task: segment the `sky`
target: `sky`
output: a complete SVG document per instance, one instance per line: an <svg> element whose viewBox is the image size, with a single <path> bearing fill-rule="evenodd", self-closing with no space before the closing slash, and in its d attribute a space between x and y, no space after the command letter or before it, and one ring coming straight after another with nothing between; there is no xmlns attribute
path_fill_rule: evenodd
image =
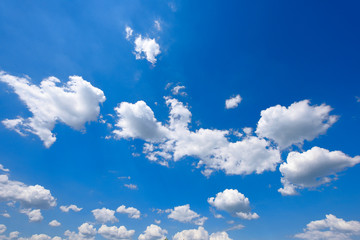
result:
<svg viewBox="0 0 360 240"><path fill-rule="evenodd" d="M136 240L187 240L348 239L360 239L360 190L360 154L358 137L360 128L360 64L359 1L230 1L130 0L88 1L1 0L0 8L0 239L37 240L80 240L85 239Z"/></svg>

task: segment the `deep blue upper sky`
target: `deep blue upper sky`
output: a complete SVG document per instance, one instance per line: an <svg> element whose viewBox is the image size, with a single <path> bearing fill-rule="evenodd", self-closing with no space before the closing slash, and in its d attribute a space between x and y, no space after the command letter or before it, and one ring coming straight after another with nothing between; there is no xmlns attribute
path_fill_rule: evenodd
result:
<svg viewBox="0 0 360 240"><path fill-rule="evenodd" d="M187 204L197 213L208 218L204 225L209 234L226 230L237 224L245 225L243 229L226 231L231 239L290 239L305 228L310 221L324 219L326 214L332 214L347 221L360 221L360 192L357 185L360 180L360 169L358 165L336 171L338 179L315 187L305 187L295 196L282 196L277 190L282 187L278 163L275 171L265 171L261 174L233 175L218 170L207 178L196 165L198 158L186 156L176 162L170 161L168 167L149 161L142 151L144 140L139 137L123 139L105 138L111 136L116 120L114 109L121 102L135 103L142 100L152 109L157 120L165 125L170 115L163 96L172 96L188 107L192 115L191 132L199 129L240 130L246 126L256 130L261 111L276 105L287 107L293 103L308 99L312 106L326 104L333 109L330 114L339 116L338 120L324 133L300 146L296 144L281 151L281 159L285 162L289 151L305 152L316 146L332 151L339 150L351 157L359 156L360 104L356 99L360 94L360 31L360 2L354 1L167 1L114 0L108 1L35 1L1 0L0 5L0 70L19 77L29 75L32 84L38 85L45 77L54 76L66 84L69 76L78 75L105 93L106 101L100 105L100 113L113 128L94 120L85 124L86 131L76 131L68 125L60 122L55 125L56 142L49 148L45 147L39 137L30 133L22 136L0 124L0 164L10 169L9 178L30 185L38 184L49 190L57 200L57 207L41 211L45 219L40 222L30 222L25 214L21 213L22 205L8 206L9 199L0 198L0 213L9 212L10 218L0 217L0 223L7 226L6 236L10 231L20 231L22 238L41 233L63 237L66 230L77 231L77 227L86 222L92 223L98 230L101 225L95 221L92 210L105 207L114 210L121 205L138 208L142 215L141 219L131 219L123 214L115 214L120 221L107 226L124 226L135 231L134 240L155 220L161 220L160 227L168 231L168 239L181 230L199 228L193 223L184 223L168 218L168 213L158 214L151 209L170 209ZM226 189L236 189L249 198L251 209L261 217L253 220L245 220L217 209L225 218L215 219L207 199ZM33 116L27 106L7 83L0 82L0 120ZM134 34L156 40L161 50L154 65L143 59L135 59L134 41L126 39L125 26L132 27ZM225 109L225 99L241 94L242 102L235 109ZM165 89L168 83L185 87L186 96L172 95L171 88ZM84 209L80 212L62 213L58 206L74 204ZM54 219L62 223L60 227L51 227L47 224ZM123 186L130 183L137 186L136 191ZM160 22L161 30L156 29L154 21ZM119 178L129 175L131 179ZM98 234L95 239L104 239Z"/></svg>

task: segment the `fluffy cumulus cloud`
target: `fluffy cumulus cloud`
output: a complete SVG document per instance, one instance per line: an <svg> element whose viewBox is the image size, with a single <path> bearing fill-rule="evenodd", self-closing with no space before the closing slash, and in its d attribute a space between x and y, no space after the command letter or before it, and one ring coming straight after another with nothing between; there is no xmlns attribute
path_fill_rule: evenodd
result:
<svg viewBox="0 0 360 240"><path fill-rule="evenodd" d="M225 107L226 109L230 109L238 107L239 104L241 103L242 99L240 95L239 94L234 97L230 98L225 101Z"/></svg>
<svg viewBox="0 0 360 240"><path fill-rule="evenodd" d="M0 175L0 201L15 201L19 202L25 208L38 208L45 209L56 206L56 199L52 196L50 191L39 185L31 185L29 186L21 182L9 180L8 175Z"/></svg>
<svg viewBox="0 0 360 240"><path fill-rule="evenodd" d="M71 210L75 212L78 212L82 210L82 208L80 208L73 204L72 204L68 206L60 206L60 210L63 212L69 212Z"/></svg>
<svg viewBox="0 0 360 240"><path fill-rule="evenodd" d="M140 218L141 214L139 210L133 207L127 207L123 205L122 205L117 208L116 212L124 214L128 214L128 216L129 218L138 219Z"/></svg>
<svg viewBox="0 0 360 240"><path fill-rule="evenodd" d="M99 228L98 233L106 239L113 240L124 240L131 239L135 232L134 230L127 230L125 226L115 227L117 226L111 226L111 227L104 225L103 225Z"/></svg>
<svg viewBox="0 0 360 240"><path fill-rule="evenodd" d="M108 209L104 208L101 208L103 209L98 209L92 210L92 212L96 220L97 221L101 223L112 222L116 222L119 220L114 216L115 212L116 211Z"/></svg>
<svg viewBox="0 0 360 240"><path fill-rule="evenodd" d="M103 91L93 86L79 76L70 76L68 82L60 87L60 80L54 77L50 77L43 80L39 86L32 84L29 78L16 77L0 71L0 81L4 82L13 88L16 93L32 114L32 116L28 118L19 117L15 119L5 119L2 122L6 127L15 131L22 135L26 135L26 133L31 133L37 135L43 142L46 147L50 147L56 140L56 138L52 131L57 122L63 123L77 130L84 130L84 123L97 120L100 110L99 104L103 103L105 99Z"/></svg>
<svg viewBox="0 0 360 240"><path fill-rule="evenodd" d="M158 44L154 38L142 37L140 34L135 40L135 53L136 59L140 59L147 58L145 59L154 65L157 61L156 57L161 53L159 44Z"/></svg>
<svg viewBox="0 0 360 240"><path fill-rule="evenodd" d="M185 86L178 85L174 87L171 89L171 91L173 95L178 95L185 96L187 95L185 91L184 93L185 87Z"/></svg>
<svg viewBox="0 0 360 240"><path fill-rule="evenodd" d="M346 221L331 214L327 215L326 214L326 218L322 220L313 221L308 224L303 233L296 234L294 238L313 240L344 240L357 239L360 235L360 222L356 221Z"/></svg>
<svg viewBox="0 0 360 240"><path fill-rule="evenodd" d="M166 103L170 110L169 120L167 124L163 124L157 121L152 110L145 102L141 101L134 104L123 102L115 109L118 119L116 124L116 128L113 132L115 138L138 138L146 141L143 151L149 160L157 162L167 166L169 161L177 161L185 157L194 157L199 159L198 166L204 166L203 174L209 175L214 171L222 170L227 174L247 175L256 172L258 175L265 171L274 171L278 163L281 161L279 149L266 140L254 136L246 135L241 140L233 142L229 141L228 136L231 132L226 130L206 129L201 128L195 131L191 131L188 126L191 122L191 113L185 105L174 98L165 97Z"/></svg>
<svg viewBox="0 0 360 240"><path fill-rule="evenodd" d="M85 223L78 227L78 233L70 231L69 230L65 231L64 235L68 237L68 240L94 240L97 233L97 231L92 224L86 223Z"/></svg>
<svg viewBox="0 0 360 240"><path fill-rule="evenodd" d="M61 225L61 223L56 220L51 220L53 221L49 222L49 226L56 227L62 226Z"/></svg>
<svg viewBox="0 0 360 240"><path fill-rule="evenodd" d="M29 220L29 222L39 222L43 220L43 217L41 213L40 209L33 209L35 210L27 209L23 209L21 210L20 211L20 212L26 214L28 216Z"/></svg>
<svg viewBox="0 0 360 240"><path fill-rule="evenodd" d="M182 230L184 231L179 232L174 235L173 240L209 240L209 235L207 231L202 227L197 228L199 229Z"/></svg>
<svg viewBox="0 0 360 240"><path fill-rule="evenodd" d="M305 140L310 141L322 134L326 133L327 129L333 125L337 121L338 117L330 114L331 108L330 106L323 104L319 106L311 106L309 100L305 100L293 103L288 108L283 106L277 105L261 111L261 116L257 126L256 133L261 137L265 137L273 140L283 149L295 144L302 144Z"/></svg>
<svg viewBox="0 0 360 240"><path fill-rule="evenodd" d="M209 240L233 240L228 236L227 232L218 232L211 234Z"/></svg>
<svg viewBox="0 0 360 240"><path fill-rule="evenodd" d="M293 195L297 194L296 188L314 188L330 182L336 178L336 173L340 172L349 167L352 167L360 162L360 155L353 158L348 156L340 151L331 151L318 147L313 147L313 148L303 153L295 152L291 152L288 154L287 161L281 164L279 169L282 175L281 181L285 187L279 189L279 192L283 195Z"/></svg>
<svg viewBox="0 0 360 240"><path fill-rule="evenodd" d="M152 225L148 226L144 232L145 233L140 234L138 238L138 240L163 240L166 238L167 230L163 229L157 225L151 224Z"/></svg>
<svg viewBox="0 0 360 240"><path fill-rule="evenodd" d="M238 190L234 189L226 189L222 192L216 193L216 197L212 197L208 198L208 203L212 206L219 210L222 210L240 218L250 220L259 218L259 215L251 212L250 202L249 199L245 197L242 193L238 192Z"/></svg>
<svg viewBox="0 0 360 240"><path fill-rule="evenodd" d="M182 222L191 222L197 225L203 225L204 223L207 219L206 217L200 217L200 215L192 210L191 211L190 206L191 205L187 204L185 205L174 207L174 209L170 209L170 213L168 216L169 219L173 219Z"/></svg>

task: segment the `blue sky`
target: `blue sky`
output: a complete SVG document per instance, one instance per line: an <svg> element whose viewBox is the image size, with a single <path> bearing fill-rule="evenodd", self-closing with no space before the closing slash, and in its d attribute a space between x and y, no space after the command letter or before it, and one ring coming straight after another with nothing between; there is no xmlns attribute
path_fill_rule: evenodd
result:
<svg viewBox="0 0 360 240"><path fill-rule="evenodd" d="M359 3L355 1L231 1L143 1L137 0L111 1L30 1L2 0L0 6L0 144L0 239L148 239L226 240L231 239L360 239L360 193L356 184L360 181L358 136L360 119L360 88ZM76 205L66 213L65 207Z"/></svg>

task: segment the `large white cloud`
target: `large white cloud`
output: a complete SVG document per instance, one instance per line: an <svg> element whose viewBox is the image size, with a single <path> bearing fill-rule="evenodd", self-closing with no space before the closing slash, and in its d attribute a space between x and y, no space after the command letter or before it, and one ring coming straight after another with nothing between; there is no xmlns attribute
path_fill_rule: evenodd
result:
<svg viewBox="0 0 360 240"><path fill-rule="evenodd" d="M154 65L157 61L156 57L161 53L160 49L160 45L158 44L154 38L153 39L146 37L143 38L140 34L135 40L135 53L136 59L140 59L147 58L145 59Z"/></svg>
<svg viewBox="0 0 360 240"><path fill-rule="evenodd" d="M114 210L106 209L107 208L103 208L101 209L96 209L92 210L92 212L96 220L101 223L112 222L116 222L119 220L114 216L115 212Z"/></svg>
<svg viewBox="0 0 360 240"><path fill-rule="evenodd" d="M169 213L168 218L176 220L182 222L192 222L197 225L203 225L204 223L207 219L206 217L200 217L200 215L192 210L191 211L190 206L189 204L185 204L187 205L178 206L173 209L170 210L170 215Z"/></svg>
<svg viewBox="0 0 360 240"><path fill-rule="evenodd" d="M318 147L313 147L313 148L303 153L295 152L291 152L288 154L287 161L281 164L279 169L283 177L281 180L284 186L284 187L278 190L283 195L293 195L297 194L296 188L313 188L330 182L336 178L336 174L344 170L349 167L352 167L360 162L360 155L353 158L348 156L340 151L331 151Z"/></svg>
<svg viewBox="0 0 360 240"><path fill-rule="evenodd" d="M116 138L139 138L145 140L144 148L144 152L149 160L157 162L167 166L169 161L177 161L185 157L194 157L199 159L198 166L204 166L204 175L210 175L213 171L222 170L227 174L238 174L245 175L255 172L259 174L265 171L274 171L277 165L281 160L279 150L264 139L261 139L255 136L246 135L240 141L230 142L228 136L231 131L211 129L199 129L195 131L191 131L188 126L191 121L191 113L184 104L175 99L166 97L165 99L170 111L169 119L167 124L163 124L157 121L152 110L145 102L141 101L134 104L128 103L122 103L115 109L117 113L118 117L116 128L113 132Z"/></svg>
<svg viewBox="0 0 360 240"><path fill-rule="evenodd" d="M237 217L249 220L259 218L258 214L254 213L251 212L250 202L248 198L247 198L241 193L237 191L239 190L233 189L226 189L222 192L217 193L215 197L208 198L208 203L213 206L217 209L219 210L223 210Z"/></svg>
<svg viewBox="0 0 360 240"><path fill-rule="evenodd" d="M138 240L163 240L166 238L167 230L163 229L160 227L154 224L151 224L151 225L147 227L143 234L140 234L138 238Z"/></svg>
<svg viewBox="0 0 360 240"><path fill-rule="evenodd" d="M140 211L137 209L133 207L127 207L123 205L122 205L117 208L116 212L124 214L128 214L129 219L130 218L139 219L141 215Z"/></svg>
<svg viewBox="0 0 360 240"><path fill-rule="evenodd" d="M331 214L327 215L326 214L326 218L322 220L313 221L308 224L303 233L296 234L294 238L313 240L349 240L354 238L355 236L357 240L360 235L360 222L356 221L346 221Z"/></svg>
<svg viewBox="0 0 360 240"><path fill-rule="evenodd" d="M8 175L0 175L0 201L18 201L25 208L38 208L45 209L56 206L56 199L52 196L50 191L39 185L31 185L29 186L21 182L9 180Z"/></svg>
<svg viewBox="0 0 360 240"><path fill-rule="evenodd" d="M72 204L68 206L60 206L60 210L63 212L69 212L71 210L75 212L78 212L82 210L82 208L80 208L73 204Z"/></svg>
<svg viewBox="0 0 360 240"><path fill-rule="evenodd" d="M23 209L21 210L20 211L20 212L26 214L28 216L29 220L29 222L39 222L43 220L43 217L41 213L40 209L33 209L35 210L27 209Z"/></svg>
<svg viewBox="0 0 360 240"><path fill-rule="evenodd" d="M225 101L225 107L226 109L230 109L238 107L238 106L242 100L241 96L239 94L234 97L230 98Z"/></svg>
<svg viewBox="0 0 360 240"><path fill-rule="evenodd" d="M333 115L328 115L332 109L330 106L323 104L319 106L310 106L309 100L304 100L302 101L293 103L287 108L283 106L277 105L261 111L261 117L258 123L256 133L261 137L272 139L283 149L293 144L302 144L305 140L310 141L312 140L321 134L325 134L328 128L332 126L337 121L338 117Z"/></svg>
<svg viewBox="0 0 360 240"><path fill-rule="evenodd" d="M134 230L127 230L125 226L115 227L117 226L110 226L102 225L97 232L105 238L111 240L124 240L131 239L135 232Z"/></svg>
<svg viewBox="0 0 360 240"><path fill-rule="evenodd" d="M4 72L0 72L0 81L4 82L11 86L19 97L25 104L33 116L25 119L21 117L14 119L6 119L1 122L8 128L14 130L23 135L30 133L37 135L44 143L45 147L49 147L57 140L52 131L57 122L61 122L77 130L83 130L86 122L97 120L100 110L99 104L105 101L105 97L103 91L93 86L79 76L70 76L69 81L65 84L59 87L60 80L54 77L50 77L43 80L39 86L32 84L29 78L15 77Z"/></svg>
<svg viewBox="0 0 360 240"><path fill-rule="evenodd" d="M68 240L94 240L96 235L97 231L92 224L86 223L85 223L78 227L78 233L70 231L69 230L65 231L64 235L68 237Z"/></svg>

